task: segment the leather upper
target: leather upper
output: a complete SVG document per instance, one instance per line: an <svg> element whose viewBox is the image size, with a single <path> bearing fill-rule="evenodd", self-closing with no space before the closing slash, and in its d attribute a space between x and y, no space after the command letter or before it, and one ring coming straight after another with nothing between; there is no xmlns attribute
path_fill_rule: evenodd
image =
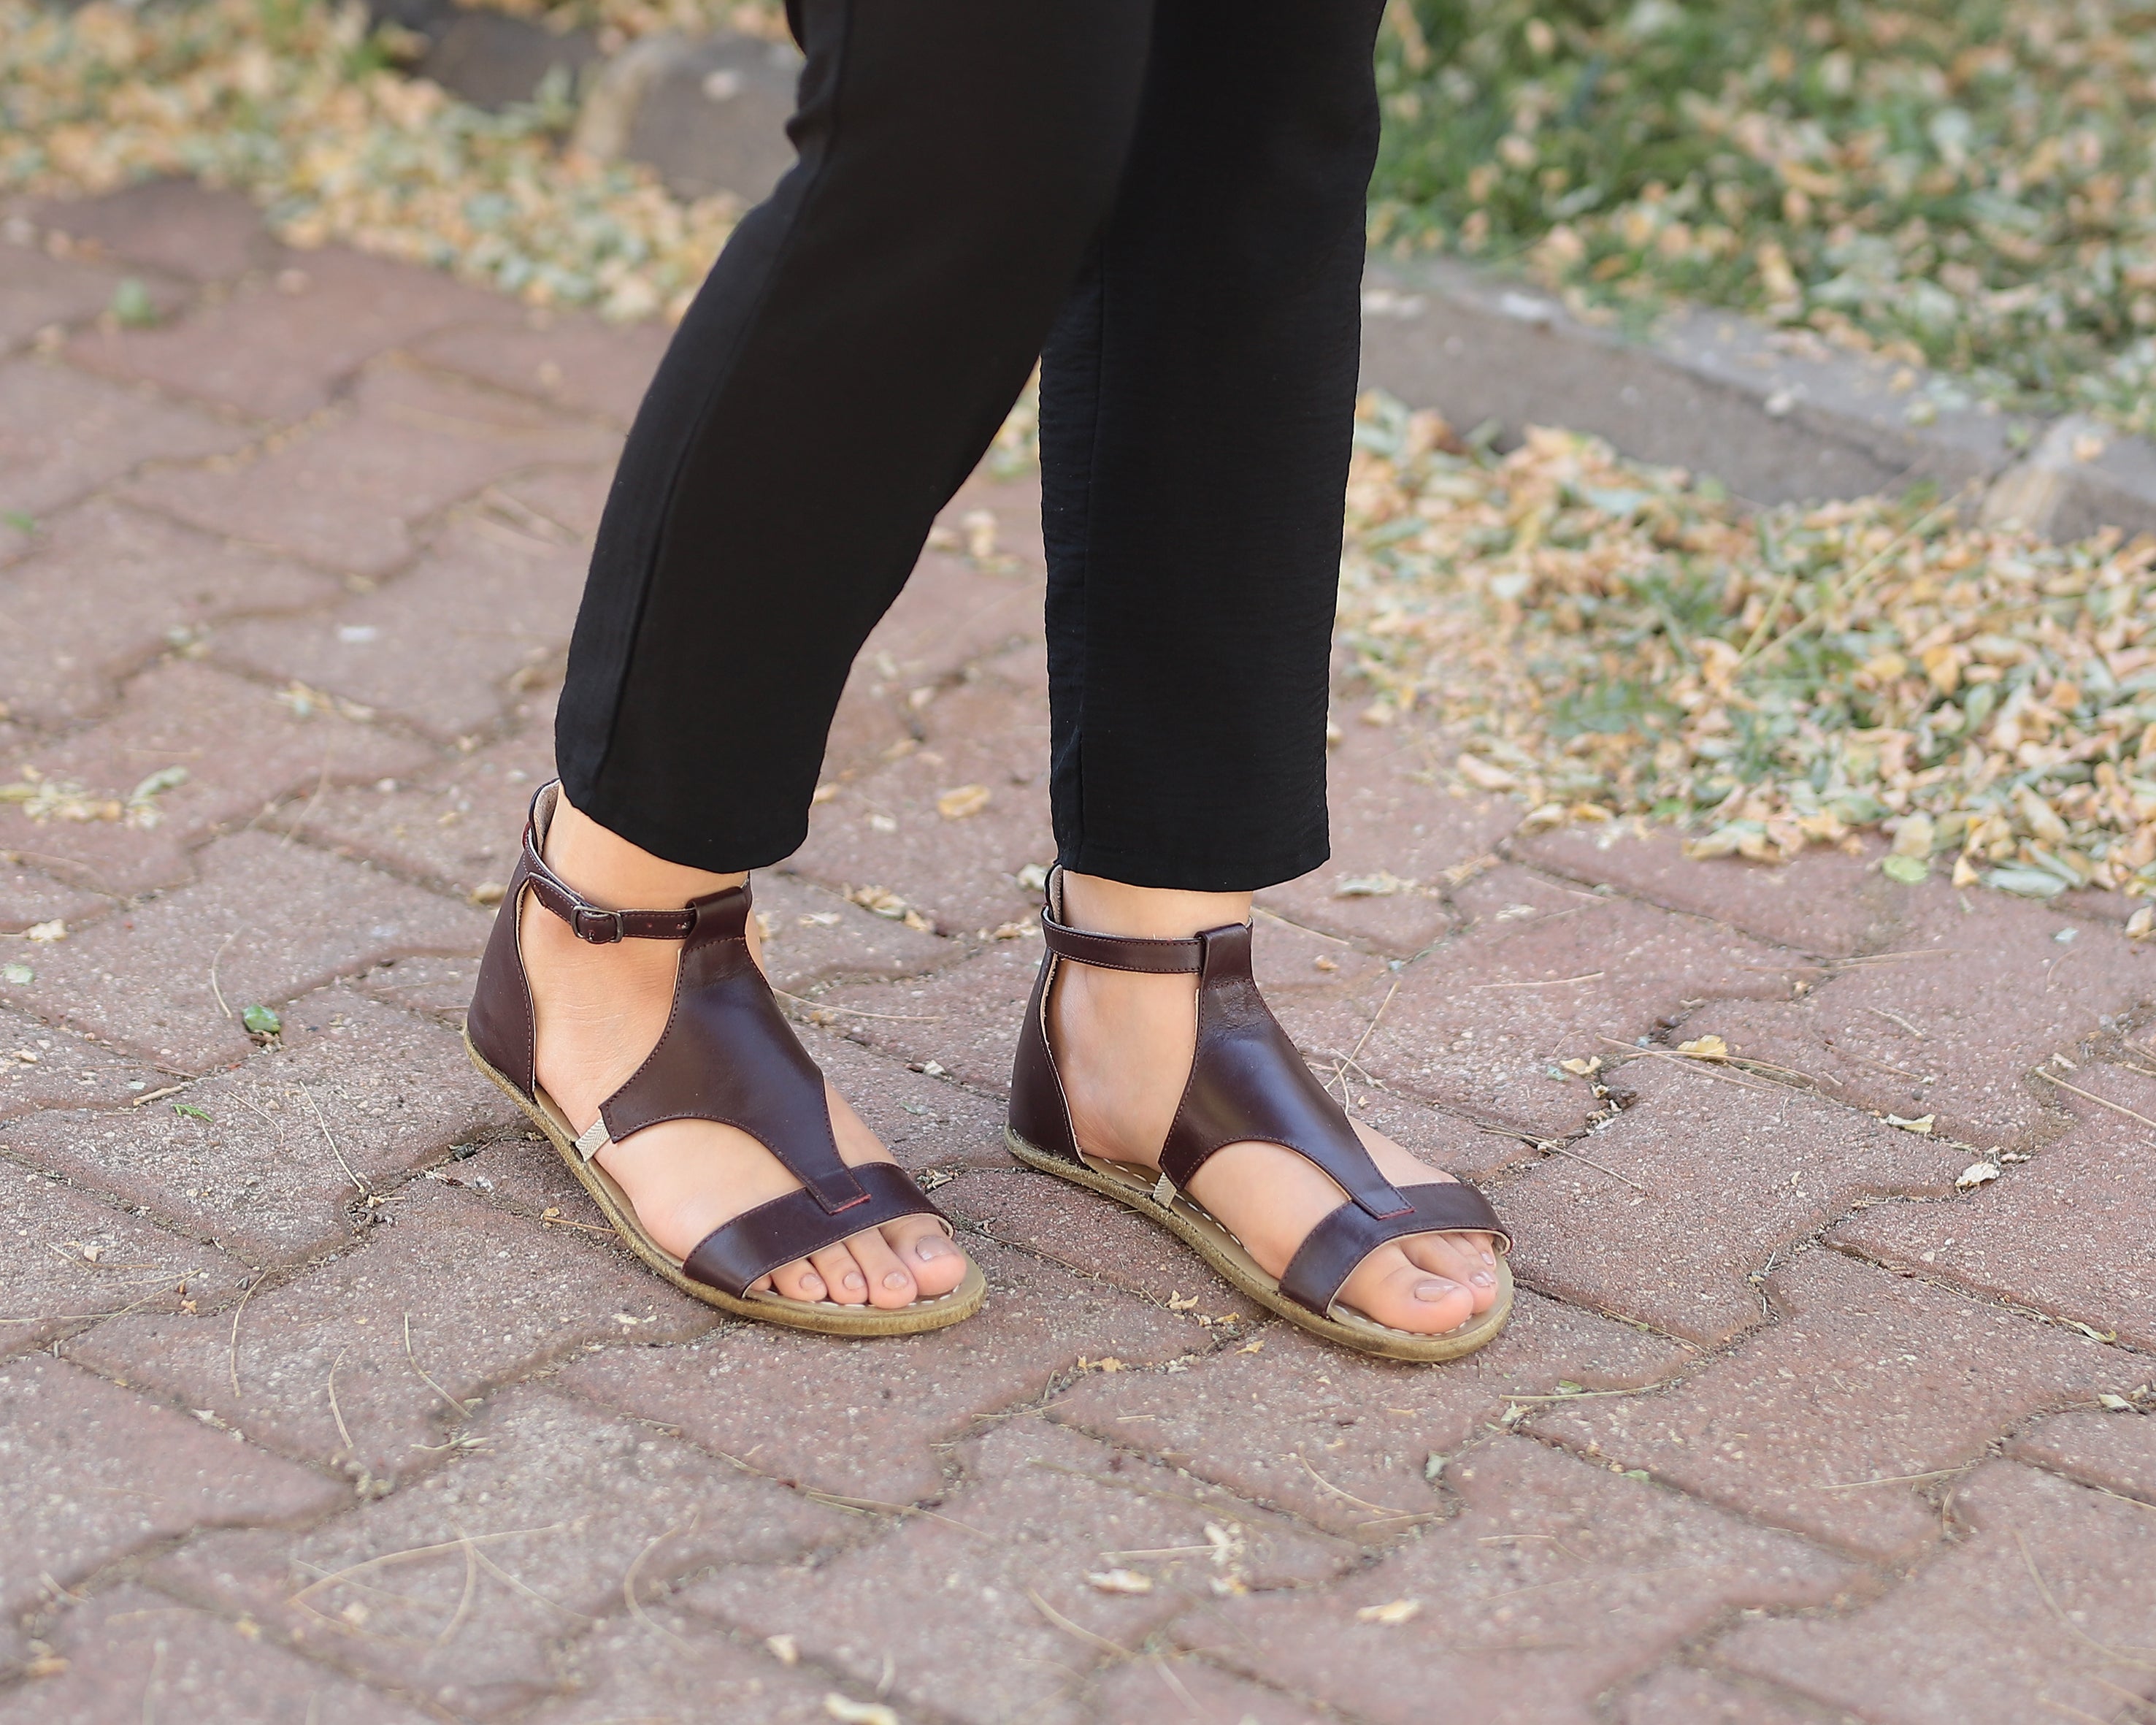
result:
<svg viewBox="0 0 2156 1725"><path fill-rule="evenodd" d="M1060 919L1060 878L1052 878L1041 921L1046 950L1021 1031L1014 1071L1010 1115L1014 1131L1040 1150L1075 1161L1081 1159L1047 1034L1046 1008L1055 970L1065 960L1152 974L1197 975L1197 1042L1188 1083L1159 1156L1161 1170L1177 1187L1186 1187L1212 1154L1235 1141L1270 1141L1300 1154L1330 1177L1350 1199L1312 1228L1280 1281L1283 1294L1322 1314L1358 1263L1385 1242L1420 1232L1488 1231L1510 1247L1510 1234L1479 1192L1455 1182L1394 1187L1380 1172L1340 1105L1317 1079L1267 1007L1251 975L1250 923L1231 924L1176 940L1098 935L1071 929Z"/></svg>
<svg viewBox="0 0 2156 1725"><path fill-rule="evenodd" d="M665 1029L644 1063L600 1107L606 1137L617 1141L665 1120L703 1119L733 1125L757 1139L797 1178L803 1188L752 1210L716 1230L689 1255L685 1272L737 1296L769 1270L906 1213L941 1214L905 1171L886 1163L850 1168L834 1143L823 1076L779 1010L745 938L752 899L746 884L697 899L680 909L613 911L592 904L553 873L542 853L559 787L549 783L535 796L522 856L502 903L482 965L467 1026L474 1047L496 1069L536 1095L532 1047L534 1014L517 932L526 897L561 918L584 940L603 945L624 938L679 940L682 945L672 1011Z"/></svg>

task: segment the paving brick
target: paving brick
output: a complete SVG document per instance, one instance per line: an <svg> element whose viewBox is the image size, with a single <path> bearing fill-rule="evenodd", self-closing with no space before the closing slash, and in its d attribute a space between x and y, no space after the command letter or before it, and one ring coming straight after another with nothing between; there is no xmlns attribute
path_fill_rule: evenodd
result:
<svg viewBox="0 0 2156 1725"><path fill-rule="evenodd" d="M245 622L220 632L214 648L219 657L275 679L292 678L407 719L444 742L477 733L501 718L523 681L536 674L552 682L549 664L565 649L585 574L583 554L521 534L482 514L466 513L453 522L411 569L384 588L351 599L332 612L302 618Z"/></svg>
<svg viewBox="0 0 2156 1725"><path fill-rule="evenodd" d="M66 1611L47 1631L38 1650L64 1665L53 1675L0 1692L0 1725L103 1725L114 1721L217 1720L219 1725L415 1725L441 1716L414 1707L408 1699L361 1684L267 1641L251 1621L230 1622L135 1584L123 1584Z"/></svg>
<svg viewBox="0 0 2156 1725"><path fill-rule="evenodd" d="M112 1107L131 1103L141 1091L161 1087L170 1081L154 1067L90 1039L59 1032L33 1018L0 1008L0 1120L49 1108Z"/></svg>
<svg viewBox="0 0 2156 1725"><path fill-rule="evenodd" d="M218 1725L416 1725L437 1717L380 1690L369 1688L264 1640L253 1625L238 1625L132 1584L121 1586L65 1613L48 1632L49 1655L66 1661L56 1675L0 1692L0 1725L91 1725L93 1722L215 1719Z"/></svg>
<svg viewBox="0 0 2156 1725"><path fill-rule="evenodd" d="M367 368L348 399L300 430L268 443L249 457L198 466L167 468L126 482L122 493L208 529L298 554L323 567L376 578L408 561L416 548L414 524L511 471L546 464L588 462L611 452L611 434L557 418L521 401L386 361Z"/></svg>
<svg viewBox="0 0 2156 1725"><path fill-rule="evenodd" d="M1908 1115L1936 1113L1940 1131L1982 1147L2012 1144L2039 1126L2047 1099L2024 1076L2033 1065L2088 1037L2156 993L2156 960L2117 929L1994 892L1957 893L1938 881L1907 890L1910 907L1888 952L1857 959L1797 1002L1711 1006L1686 1023L1687 1035L1715 1032L1748 1055L1837 1081L1830 1094L1857 1105Z"/></svg>
<svg viewBox="0 0 2156 1725"><path fill-rule="evenodd" d="M151 181L91 198L44 200L26 212L38 226L67 234L76 242L77 251L96 258L149 267L203 284L229 280L252 270L272 269L305 260L279 245L265 231L259 211L239 192L211 189L189 178Z"/></svg>
<svg viewBox="0 0 2156 1725"><path fill-rule="evenodd" d="M2082 1409L2057 1414L2008 1444L2006 1453L2013 1458L2070 1475L2081 1482L2156 1505L2156 1419L2143 1413Z"/></svg>
<svg viewBox="0 0 2156 1725"><path fill-rule="evenodd" d="M335 247L283 260L275 279L253 278L174 322L148 329L103 328L79 335L67 350L75 363L109 375L142 379L267 420L290 421L317 411L331 401L339 384L368 359L453 322L507 322L517 315L511 301L452 281L448 276Z"/></svg>
<svg viewBox="0 0 2156 1725"><path fill-rule="evenodd" d="M1157 1305L1191 1311L1200 1323L1247 1324L1261 1316L1260 1310L1230 1289L1174 1237L1127 1208L1081 1187L1036 1172L1004 1156L999 1165L979 1169L936 1190L938 1205L971 1231L1060 1264L1078 1274L1106 1281Z"/></svg>
<svg viewBox="0 0 2156 1725"><path fill-rule="evenodd" d="M1771 1678L1831 1707L1846 1707L1875 1725L1993 1725L2040 1718L2132 1719L2133 1697L2156 1695L2156 1658L2148 1626L2156 1619L2156 1569L2148 1563L2148 1508L2002 1461L1984 1466L1956 1491L1953 1509L1970 1532L1911 1579L1847 1617L1748 1623L1723 1638L1712 1650L1725 1664Z"/></svg>
<svg viewBox="0 0 2156 1725"><path fill-rule="evenodd" d="M0 998L53 1022L69 1022L192 1074L245 1056L253 1046L237 1021L219 1011L217 992L237 1012L249 1004L277 1004L405 953L476 953L484 942L489 919L478 909L413 888L357 865L254 831L215 842L197 854L198 882L105 919L61 942L31 948L35 980L28 985L0 981ZM212 962L218 964L218 989L210 987Z"/></svg>
<svg viewBox="0 0 2156 1725"><path fill-rule="evenodd" d="M839 1684L823 1673L785 1666L776 1656L688 1618L663 1600L644 1607L641 1619L607 1620L569 1644L563 1652L560 1681L575 1692L543 1703L528 1717L529 1725L680 1725L706 1720L732 1725L830 1725L825 1697L852 1688L858 1702L874 1693L868 1686Z"/></svg>
<svg viewBox="0 0 2156 1725"><path fill-rule="evenodd" d="M509 739L415 774L335 789L311 800L298 816L299 830L311 841L342 855L366 860L466 897L482 886L504 887L520 855L523 821L535 790L553 775L551 698L525 705L547 710L525 719Z"/></svg>
<svg viewBox="0 0 2156 1725"><path fill-rule="evenodd" d="M337 597L336 583L295 564L205 536L121 504L95 499L44 523L34 552L0 576L0 601L26 632L18 650L0 661L0 698L17 718L49 726L85 718L110 703L116 682L177 641L192 640L235 614L298 610Z"/></svg>
<svg viewBox="0 0 2156 1725"><path fill-rule="evenodd" d="M611 488L615 464L611 459L598 464L552 466L540 472L510 476L481 495L490 505L532 533L590 548Z"/></svg>
<svg viewBox="0 0 2156 1725"><path fill-rule="evenodd" d="M0 1522L8 1532L0 1547L0 1647L21 1619L131 1552L197 1529L295 1522L321 1514L342 1496L340 1487L307 1470L250 1447L200 1421L64 1362L36 1354L0 1364Z"/></svg>
<svg viewBox="0 0 2156 1725"><path fill-rule="evenodd" d="M410 739L307 703L305 712L271 691L198 662L180 658L155 666L131 682L116 711L90 728L14 764L17 781L36 777L80 787L117 819L33 821L31 805L19 805L0 816L0 833L8 843L37 850L45 867L64 869L106 893L135 895L184 883L194 873L189 851L205 839L261 818L278 799L409 770L430 760L428 749ZM177 770L184 781L151 796L139 815L130 807L131 794L154 775ZM292 822L275 818L270 824L288 832Z"/></svg>
<svg viewBox="0 0 2156 1725"><path fill-rule="evenodd" d="M1674 1665L1655 1673L1618 1698L1609 1715L1617 1725L1864 1725L1857 1715L1836 1710L1823 1713L1811 1704L1771 1691L1758 1681L1734 1680Z"/></svg>
<svg viewBox="0 0 2156 1725"><path fill-rule="evenodd" d="M992 942L972 957L931 976L883 985L857 985L833 989L818 997L814 1010L832 1012L836 1025L870 1047L912 1063L934 1062L963 1084L995 1094L1007 1094L1016 1038L1040 960L1041 947L1038 939Z"/></svg>
<svg viewBox="0 0 2156 1725"><path fill-rule="evenodd" d="M354 1226L346 1210L357 1196L346 1165L375 1188L433 1157L450 1143L505 1123L511 1105L470 1068L459 1042L442 1027L340 989L328 989L285 1008L298 1046L259 1054L239 1068L188 1087L178 1099L110 1114L48 1112L7 1126L6 1142L19 1159L112 1192L255 1261L305 1257L341 1241Z"/></svg>
<svg viewBox="0 0 2156 1725"><path fill-rule="evenodd" d="M1567 1079L1556 1063L1609 1052L1609 1038L1625 1043L1684 1017L1699 1000L1787 994L1793 955L1705 922L1621 899L1581 893L1507 865L1482 875L1455 894L1455 904L1476 919L1473 926L1402 971L1400 986L1363 1049L1361 1066L1391 1087L1548 1136L1575 1130L1599 1105L1585 1084Z"/></svg>
<svg viewBox="0 0 2156 1725"><path fill-rule="evenodd" d="M999 1427L972 1449L966 1481L932 1516L913 1517L877 1542L810 1569L721 1575L684 1592L681 1606L762 1635L793 1635L803 1654L888 1691L896 1707L932 1707L939 1715L979 1722L1040 1716L1103 1662L1103 1642L1129 1650L1232 1575L1241 1586L1278 1589L1328 1579L1352 1562L1352 1549L1299 1531L1166 1469L1154 1467L1030 1419ZM1154 1585L1145 1594L1104 1594L1085 1578L1117 1567L1148 1575ZM1229 1562L1215 1563L1209 1523L1237 1547ZM906 1589L891 1585L898 1573L915 1578Z"/></svg>
<svg viewBox="0 0 2156 1725"><path fill-rule="evenodd" d="M412 353L429 364L580 414L592 415L626 431L670 337L665 324L611 325L588 313L527 310L518 322L496 317L440 328L411 345Z"/></svg>
<svg viewBox="0 0 2156 1725"><path fill-rule="evenodd" d="M749 1475L639 1423L613 1418L542 1388L506 1391L475 1415L450 1463L387 1498L300 1536L254 1534L198 1538L148 1572L151 1581L180 1597L251 1614L270 1637L376 1682L399 1684L458 1717L487 1717L530 1704L562 1686L549 1668L548 1646L598 1618L619 1614L632 1583L640 1601L679 1577L715 1565L770 1565L855 1536L855 1519Z"/></svg>
<svg viewBox="0 0 2156 1725"><path fill-rule="evenodd" d="M900 980L926 975L961 960L968 955L966 947L871 912L810 882L783 872L759 873L753 883L755 903L766 927L762 945L763 963L775 988L810 997L829 984L854 980Z"/></svg>
<svg viewBox="0 0 2156 1725"><path fill-rule="evenodd" d="M831 1492L903 1504L939 1493L944 1475L937 1447L967 1435L976 1420L1032 1401L1083 1358L1115 1357L1133 1367L1178 1358L1208 1346L1208 1333L1196 1323L1005 1248L971 1238L965 1243L990 1282L987 1305L963 1325L918 1336L849 1342L751 1324L729 1326L685 1347L613 1349L567 1368L556 1382L602 1404L671 1425L703 1447L748 1461L759 1471Z"/></svg>
<svg viewBox="0 0 2156 1725"><path fill-rule="evenodd" d="M0 365L0 510L31 517L45 528L56 512L151 457L185 461L237 449L245 440L245 433L191 407L165 402L149 391L91 378L49 359L24 356ZM28 536L11 523L0 555L40 543L43 534Z"/></svg>
<svg viewBox="0 0 2156 1725"><path fill-rule="evenodd" d="M1839 1228L1833 1238L1888 1264L1948 1280L2113 1332L2129 1345L2156 1350L2156 1238L2149 1222L2156 1209L2156 1129L2117 1111L2129 1108L2145 1119L2156 1115L2156 1083L2146 1069L2091 1062L2061 1079L2076 1090L2046 1086L2076 1120L2071 1131L2044 1146L2030 1164L2006 1167L2005 1178L1955 1203L1884 1205L1861 1212Z"/></svg>
<svg viewBox="0 0 2156 1725"><path fill-rule="evenodd" d="M986 931L1025 918L1039 907L1039 891L1017 884L1019 871L1055 860L1047 801L1045 696L1014 690L996 680L983 680L940 693L928 712L932 742L849 784L812 810L810 836L785 865L789 871L833 887L880 887L895 893L948 935ZM969 786L985 787L991 799L978 813L953 821L939 813L937 801L948 792Z"/></svg>
<svg viewBox="0 0 2156 1725"><path fill-rule="evenodd" d="M1880 1559L1902 1561L1941 1534L1940 1514L1923 1488L1976 1459L2008 1428L2050 1408L2092 1400L2096 1390L2130 1387L2131 1357L1913 1279L1897 1277L1828 1250L1804 1250L1767 1284L1779 1321L1662 1395L1543 1408L1527 1425L1620 1468L1644 1468L1684 1491Z"/></svg>
<svg viewBox="0 0 2156 1725"><path fill-rule="evenodd" d="M1430 1456L1453 1457L1498 1420L1514 1396L1551 1396L1563 1382L1599 1391L1650 1384L1678 1370L1687 1356L1675 1343L1522 1291L1505 1333L1482 1351L1440 1369L1354 1356L1279 1323L1265 1329L1255 1352L1231 1346L1181 1371L1085 1377L1055 1401L1050 1417L1220 1481L1241 1496L1281 1509L1342 1535L1389 1542L1446 1510L1426 1475Z"/></svg>
<svg viewBox="0 0 2156 1725"><path fill-rule="evenodd" d="M1098 1725L1328 1725L1338 1717L1306 1702L1236 1677L1197 1660L1157 1655L1117 1663L1101 1674L1080 1699L1076 1711Z"/></svg>
<svg viewBox="0 0 2156 1725"><path fill-rule="evenodd" d="M265 1447L382 1482L425 1469L440 1452L443 1424L492 1385L527 1374L590 1343L629 1336L643 1340L686 1339L712 1326L717 1314L651 1275L631 1258L572 1229L547 1228L488 1207L470 1194L422 1180L406 1187L390 1208L394 1225L374 1228L346 1254L250 1296L236 1329L229 1310L114 1319L69 1346L69 1357L191 1407L208 1407ZM326 1388L334 1370L337 1403L332 1409Z"/></svg>
<svg viewBox="0 0 2156 1725"><path fill-rule="evenodd" d="M352 986L388 1004L429 1016L460 1030L475 983L480 961L476 955L459 957L422 956L388 960L378 967L350 980Z"/></svg>
<svg viewBox="0 0 2156 1725"><path fill-rule="evenodd" d="M13 351L53 325L71 325L93 317L109 305L120 273L89 261L56 257L26 244L0 242L0 354Z"/></svg>
<svg viewBox="0 0 2156 1725"><path fill-rule="evenodd" d="M1321 1594L1256 1595L1200 1606L1173 1625L1173 1638L1220 1663L1387 1725L1425 1720L1433 1693L1456 1716L1584 1723L1598 1693L1654 1664L1686 1640L1732 1610L1824 1605L1854 1578L1850 1568L1789 1536L1750 1527L1720 1511L1512 1438L1481 1450L1446 1476L1465 1503L1458 1517ZM1412 1599L1420 1607L1405 1623L1364 1620L1358 1613Z"/></svg>
<svg viewBox="0 0 2156 1725"><path fill-rule="evenodd" d="M1564 827L1514 838L1508 854L1543 870L1589 885L1599 885L1681 912L1712 918L1768 941L1810 954L1842 957L1891 945L1902 889L1876 872L1882 844L1869 844L1856 856L1832 849L1810 849L1788 863L1769 866L1732 857L1700 862L1683 856L1684 833L1676 829L1621 821Z"/></svg>
<svg viewBox="0 0 2156 1725"><path fill-rule="evenodd" d="M1416 729L1351 725L1328 755L1327 791L1332 854L1327 863L1312 873L1260 893L1259 904L1294 922L1356 940L1396 957L1412 955L1440 939L1454 924L1444 904L1447 872L1489 853L1516 827L1524 811L1508 799L1488 796L1456 798L1445 789L1446 765L1436 739ZM1388 892L1356 893L1357 887L1391 887Z"/></svg>
<svg viewBox="0 0 2156 1725"><path fill-rule="evenodd" d="M18 866L19 852L0 851L0 934L18 935L37 924L59 920L74 929L112 909L112 901L104 896ZM10 945L7 950L8 962L23 962L34 970L40 955L34 945L26 950Z"/></svg>
<svg viewBox="0 0 2156 1725"><path fill-rule="evenodd" d="M238 1264L198 1242L182 1239L46 1177L0 1163L0 1238L8 1242L9 1267L5 1313L0 1313L0 1355L43 1348L118 1313L138 1310L178 1311L182 1300L213 1305L238 1293L242 1274Z"/></svg>
<svg viewBox="0 0 2156 1725"><path fill-rule="evenodd" d="M1712 1347L1757 1322L1762 1315L1753 1278L1789 1248L1866 1198L1906 1192L1949 1197L1969 1153L1902 1131L1794 1088L1718 1069L1712 1073L1670 1059L1635 1058L1605 1075L1634 1099L1622 1114L1563 1155L1551 1156L1501 1188L1497 1200L1516 1232L1522 1273L1537 1287Z"/></svg>

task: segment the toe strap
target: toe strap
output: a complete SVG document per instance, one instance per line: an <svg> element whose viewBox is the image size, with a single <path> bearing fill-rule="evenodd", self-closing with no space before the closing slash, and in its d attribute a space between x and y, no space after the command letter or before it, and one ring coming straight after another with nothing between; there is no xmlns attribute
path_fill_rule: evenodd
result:
<svg viewBox="0 0 2156 1725"><path fill-rule="evenodd" d="M1306 1237L1279 1280L1282 1294L1321 1316L1328 1311L1342 1285L1359 1264L1378 1247L1394 1240L1425 1233L1462 1231L1490 1233L1510 1249L1511 1234L1481 1192L1462 1182L1433 1182L1400 1188L1413 1208L1401 1213L1379 1219L1353 1202L1344 1202L1322 1219Z"/></svg>
<svg viewBox="0 0 2156 1725"><path fill-rule="evenodd" d="M904 1168L886 1162L857 1165L850 1170L867 1195L834 1213L825 1209L808 1191L798 1189L750 1210L714 1230L695 1248L683 1264L685 1275L739 1299L753 1283L782 1265L802 1259L864 1230L913 1214L942 1215Z"/></svg>

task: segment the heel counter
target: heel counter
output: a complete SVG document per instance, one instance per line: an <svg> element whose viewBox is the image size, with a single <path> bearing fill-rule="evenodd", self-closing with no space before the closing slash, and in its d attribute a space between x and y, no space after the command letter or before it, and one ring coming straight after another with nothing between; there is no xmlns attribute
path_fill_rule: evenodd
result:
<svg viewBox="0 0 2156 1725"><path fill-rule="evenodd" d="M1011 1082L1009 1120L1011 1130L1035 1148L1075 1161L1079 1160L1060 1080L1046 1038L1045 1025L1047 993L1055 961L1053 955L1044 953L1018 1038Z"/></svg>
<svg viewBox="0 0 2156 1725"><path fill-rule="evenodd" d="M518 945L518 921L525 882L524 870L520 866L501 901L483 956L466 1018L466 1036L474 1049L497 1071L531 1095L535 1086L533 1008Z"/></svg>

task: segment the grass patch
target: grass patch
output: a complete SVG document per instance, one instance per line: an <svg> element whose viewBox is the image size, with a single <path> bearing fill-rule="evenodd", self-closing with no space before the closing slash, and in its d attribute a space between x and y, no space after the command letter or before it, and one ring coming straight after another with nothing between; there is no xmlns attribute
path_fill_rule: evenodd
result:
<svg viewBox="0 0 2156 1725"><path fill-rule="evenodd" d="M1381 39L1379 75L1387 123L1371 218L1378 240L1517 264L1589 317L1644 322L1675 298L1743 308L1816 338L1959 373L1972 394L2027 412L2089 409L2137 432L2156 430L2156 8L2148 0L1906 0L1900 5L1789 0L1393 0Z"/></svg>

